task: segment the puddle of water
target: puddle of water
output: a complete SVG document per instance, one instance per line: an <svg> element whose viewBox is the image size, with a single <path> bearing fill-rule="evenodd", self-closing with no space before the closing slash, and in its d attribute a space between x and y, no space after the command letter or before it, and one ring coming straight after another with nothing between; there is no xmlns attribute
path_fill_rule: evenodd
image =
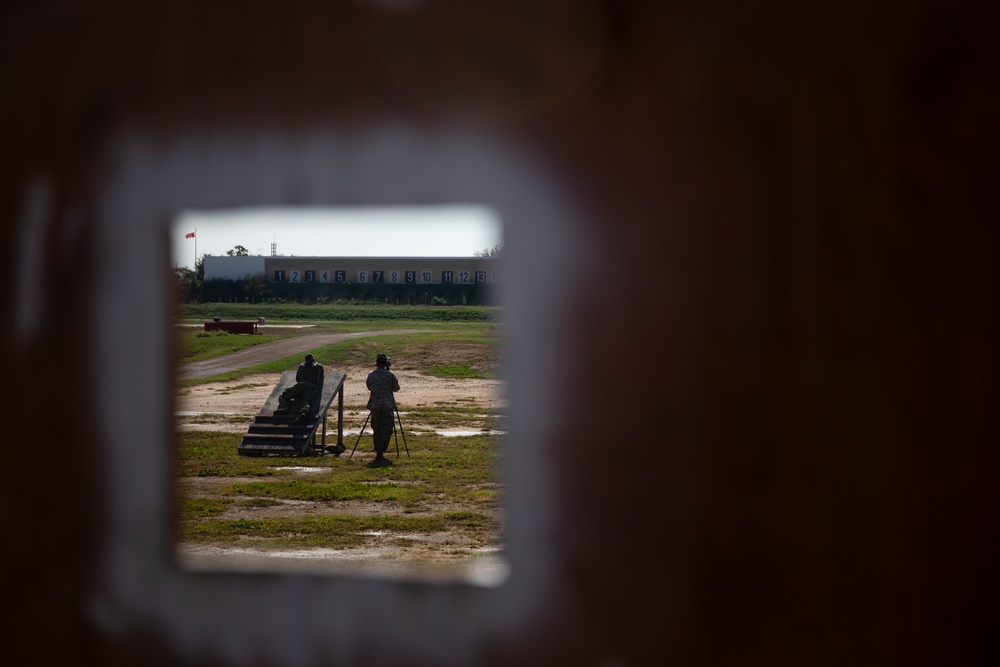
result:
<svg viewBox="0 0 1000 667"><path fill-rule="evenodd" d="M329 472L330 468L320 467L290 466L281 466L279 467L271 467L272 470L280 471L284 470L308 473L316 473Z"/></svg>
<svg viewBox="0 0 1000 667"><path fill-rule="evenodd" d="M236 415L242 413L230 412L215 412L193 411L176 411L174 416L187 417L207 415Z"/></svg>

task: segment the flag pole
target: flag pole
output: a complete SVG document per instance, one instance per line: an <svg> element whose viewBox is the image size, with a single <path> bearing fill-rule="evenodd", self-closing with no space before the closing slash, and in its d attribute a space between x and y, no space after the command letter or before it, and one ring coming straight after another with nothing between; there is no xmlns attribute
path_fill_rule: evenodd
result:
<svg viewBox="0 0 1000 667"><path fill-rule="evenodd" d="M195 227L194 236L195 241L194 248L195 252L194 253L194 262L193 269L197 272L197 227Z"/></svg>

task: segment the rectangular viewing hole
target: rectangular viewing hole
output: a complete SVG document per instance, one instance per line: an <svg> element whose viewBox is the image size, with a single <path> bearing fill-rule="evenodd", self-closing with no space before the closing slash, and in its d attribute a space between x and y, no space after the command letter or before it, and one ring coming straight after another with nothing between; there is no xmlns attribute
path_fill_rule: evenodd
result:
<svg viewBox="0 0 1000 667"><path fill-rule="evenodd" d="M504 246L500 218L489 206L445 206L322 208L259 208L181 211L169 226L177 306L174 324L177 355L175 398L175 555L183 568L199 571L299 572L460 581L496 586L508 576L504 552L504 491L501 481L506 399L501 360L503 319L500 285ZM384 466L375 466L373 427L380 409L369 409L366 381L380 353L390 357L389 371L397 378L396 406L380 412L388 440ZM309 353L323 369L322 388L296 385L296 372Z"/></svg>

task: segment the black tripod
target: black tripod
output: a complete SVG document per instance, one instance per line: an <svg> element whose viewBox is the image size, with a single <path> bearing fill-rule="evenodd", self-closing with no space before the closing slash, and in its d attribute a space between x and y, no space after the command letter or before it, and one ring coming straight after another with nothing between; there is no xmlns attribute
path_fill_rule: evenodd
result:
<svg viewBox="0 0 1000 667"><path fill-rule="evenodd" d="M407 444L406 445L405 434L399 413L398 408L395 409L396 416L399 426L400 433L403 437L404 447L407 454L408 460L410 457ZM397 459L399 456L398 439L396 439ZM395 423L394 426L393 431L394 439L396 436Z"/></svg>
<svg viewBox="0 0 1000 667"><path fill-rule="evenodd" d="M399 413L398 408L394 408L396 418L399 424L399 430L403 437L404 446L408 458L410 458L407 444L405 438L405 434ZM371 415L371 410L369 413L365 421L353 448L349 458L353 458L353 455L363 434ZM396 445L397 454L397 458L399 457L398 438L396 434L395 422L393 428L393 434Z"/></svg>
<svg viewBox="0 0 1000 667"><path fill-rule="evenodd" d="M349 458L353 458L353 455L362 436L363 436L364 430L367 425L369 419L371 415L370 411L367 417L356 441Z"/></svg>

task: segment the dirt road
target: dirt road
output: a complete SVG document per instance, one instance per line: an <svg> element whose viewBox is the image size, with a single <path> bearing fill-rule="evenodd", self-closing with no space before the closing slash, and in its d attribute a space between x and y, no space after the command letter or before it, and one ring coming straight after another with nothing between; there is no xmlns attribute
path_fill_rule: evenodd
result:
<svg viewBox="0 0 1000 667"><path fill-rule="evenodd" d="M257 345L230 355L184 365L179 370L178 380L202 379L216 375L246 368L278 359L299 352L305 352L327 345L348 340L382 335L419 333L421 330L380 330L351 333L319 334L308 334Z"/></svg>

